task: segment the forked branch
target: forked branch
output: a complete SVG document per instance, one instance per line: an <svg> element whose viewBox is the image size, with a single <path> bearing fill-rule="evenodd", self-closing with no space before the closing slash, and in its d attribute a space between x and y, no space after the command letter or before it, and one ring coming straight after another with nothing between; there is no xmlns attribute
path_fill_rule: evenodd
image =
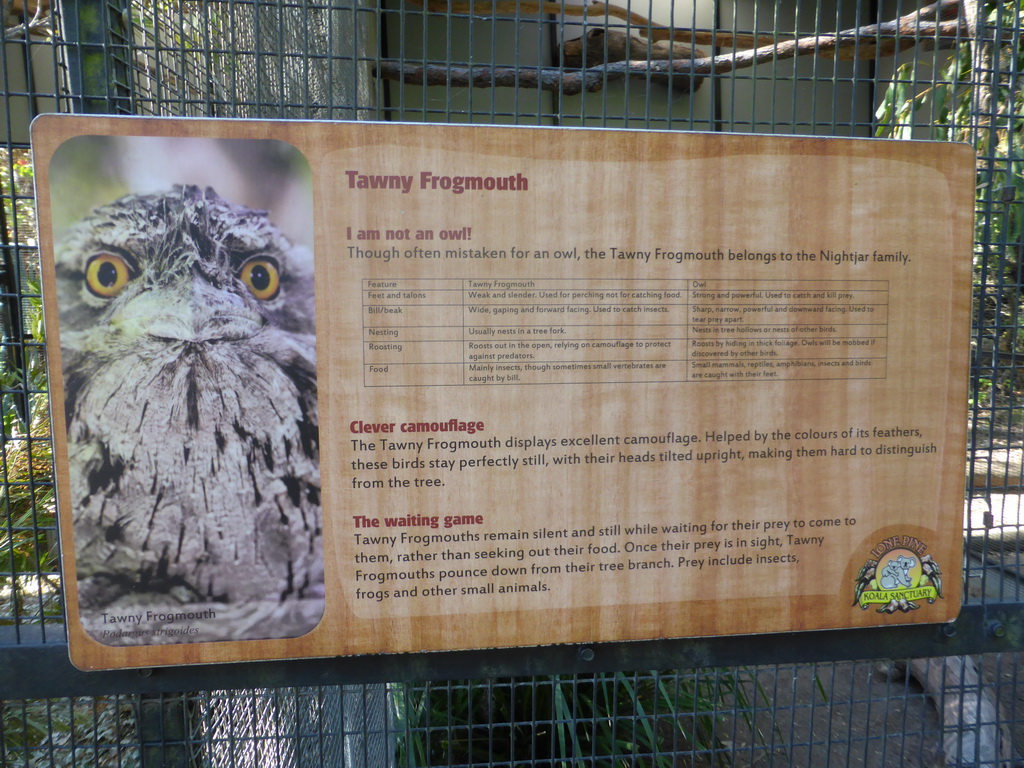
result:
<svg viewBox="0 0 1024 768"><path fill-rule="evenodd" d="M378 77L420 85L447 85L457 87L511 87L538 88L570 95L601 90L607 83L635 75L673 76L691 79L748 68L763 63L810 55L850 60L876 58L919 47L925 50L951 48L965 39L965 31L957 14L958 0L944 0L888 22L863 26L834 33L823 33L790 39L692 30L674 30L654 24L632 12L602 3L585 6L564 6L559 3L510 0L426 0L427 9L458 13L487 14L508 13L517 18L529 13L604 13L628 20L630 32L647 36L651 41L671 39L680 42L701 43L722 46L729 43L761 41L756 47L715 56L619 61L609 61L581 70L573 70L560 67L531 67L409 65L382 61L376 69Z"/></svg>

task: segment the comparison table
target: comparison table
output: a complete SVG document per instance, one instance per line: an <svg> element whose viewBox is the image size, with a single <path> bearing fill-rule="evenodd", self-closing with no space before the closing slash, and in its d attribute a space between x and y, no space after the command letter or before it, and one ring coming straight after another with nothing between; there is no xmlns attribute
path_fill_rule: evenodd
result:
<svg viewBox="0 0 1024 768"><path fill-rule="evenodd" d="M533 279L414 279L366 279L362 281L363 365L365 386L508 385L617 382L693 382L727 380L870 379L886 377L889 293L888 280L808 280L687 279L655 280Z"/></svg>

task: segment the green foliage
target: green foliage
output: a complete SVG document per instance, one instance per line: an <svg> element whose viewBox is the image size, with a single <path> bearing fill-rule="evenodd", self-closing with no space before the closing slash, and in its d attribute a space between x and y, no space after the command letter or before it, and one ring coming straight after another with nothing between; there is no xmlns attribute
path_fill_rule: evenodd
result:
<svg viewBox="0 0 1024 768"><path fill-rule="evenodd" d="M905 140L927 138L938 141L970 141L971 67L970 46L962 45L949 59L937 74L933 74L931 63L926 64L916 57L913 61L899 65L892 80L888 85L875 114L875 136ZM928 86L919 91L915 88L922 82L929 82Z"/></svg>
<svg viewBox="0 0 1024 768"><path fill-rule="evenodd" d="M62 768L66 766L83 766L131 768L141 764L138 747L131 742L135 740L134 708L130 699L116 697L0 701L0 718L2 722L3 742L0 748L0 765L30 768Z"/></svg>
<svg viewBox="0 0 1024 768"><path fill-rule="evenodd" d="M876 136L896 138L925 138L972 143L978 152L977 170L974 269L975 309L974 355L978 365L971 405L988 407L1024 395L1024 381L1005 360L1014 360L1021 350L1022 296L1024 289L1024 47L1020 38L1024 24L1024 0L992 0L984 4L984 40L974 45L966 42L950 55L930 86L916 91L918 83L933 80L920 59L901 66L890 83L876 113Z"/></svg>
<svg viewBox="0 0 1024 768"><path fill-rule="evenodd" d="M43 336L41 303L36 285L35 295L25 301L27 326L32 340L22 357L23 367L4 365L0 372L0 384L3 402L3 483L0 487L0 590L0 614L18 616L22 622L34 615L59 613L59 581L57 577L56 514L52 472L52 454L45 359L41 345Z"/></svg>
<svg viewBox="0 0 1024 768"><path fill-rule="evenodd" d="M3 524L0 528L0 589L0 614L21 624L37 621L43 616L59 616L61 611L57 565L58 559L54 497L50 475L49 440L15 440L4 445L7 472L13 476L3 487L0 496L0 508L3 512Z"/></svg>
<svg viewBox="0 0 1024 768"><path fill-rule="evenodd" d="M49 412L48 383L44 348L45 336L37 254L34 249L37 244L33 190L33 168L29 150L12 149L0 154L0 187L5 207L6 241L15 245L9 263L17 266L19 297L9 297L18 304L13 312L9 306L3 319L20 321L15 329L4 325L3 356L0 362L0 401L2 468L0 491L0 614L23 623L60 613L57 540Z"/></svg>
<svg viewBox="0 0 1024 768"><path fill-rule="evenodd" d="M0 186L2 190L7 228L7 242L16 244L23 247L36 247L37 241L34 190L34 171L30 149L12 149L6 152L0 152Z"/></svg>
<svg viewBox="0 0 1024 768"><path fill-rule="evenodd" d="M534 678L505 678L492 681L455 681L439 685L393 686L391 694L398 728L406 734L398 742L397 766L442 766L539 760L558 768L595 765L616 768L638 764L667 768L677 765L679 751L702 755L701 763L712 764L712 755L725 749L715 732L723 702L732 701L742 711L750 710L747 691L737 670L712 670L691 674L650 672L633 674L620 672L585 676L560 675Z"/></svg>

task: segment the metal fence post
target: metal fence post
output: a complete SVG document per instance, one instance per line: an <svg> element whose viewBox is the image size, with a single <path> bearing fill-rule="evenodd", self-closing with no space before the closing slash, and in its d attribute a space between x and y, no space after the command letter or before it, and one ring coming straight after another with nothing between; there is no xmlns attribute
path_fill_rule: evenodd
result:
<svg viewBox="0 0 1024 768"><path fill-rule="evenodd" d="M108 114L130 112L125 106L130 100L127 65L113 56L112 40L117 33L124 35L123 13L115 13L116 8L104 0L65 0L61 6L61 20L67 60L72 109L77 113Z"/></svg>

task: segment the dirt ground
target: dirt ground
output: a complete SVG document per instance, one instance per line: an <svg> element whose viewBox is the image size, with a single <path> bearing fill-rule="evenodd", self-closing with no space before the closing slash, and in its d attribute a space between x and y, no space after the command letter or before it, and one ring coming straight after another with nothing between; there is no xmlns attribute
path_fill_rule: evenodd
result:
<svg viewBox="0 0 1024 768"><path fill-rule="evenodd" d="M938 702L897 662L857 662L753 668L747 671L747 706L737 706L722 725L722 738L729 750L723 763L743 768L790 766L813 768L890 768L905 767L938 768L951 765L981 765L987 768L1024 768L1024 653L1008 653L973 657L986 690L996 705L995 719L1012 757L1005 764L958 759L958 754L944 755L944 730ZM969 542L965 573L969 603L1024 602L1024 505L1018 493L989 493L987 499L974 499L964 510ZM993 457L984 481L995 487L994 479L1024 476L1022 453L1018 449ZM978 688L965 686L967 694Z"/></svg>
<svg viewBox="0 0 1024 768"><path fill-rule="evenodd" d="M914 678L905 674L901 665L887 662L841 662L833 664L804 665L754 668L747 672L747 711L733 712L722 724L721 739L730 748L724 764L746 768L784 766L815 768L936 768L949 765L980 765L997 768L992 762L958 762L956 754L947 759L943 752L943 727L937 704ZM1020 745L1024 745L1024 677L1021 673L1024 654L994 654L975 658L986 688L996 700L997 721L1003 728L1014 758L998 768L1024 768Z"/></svg>

